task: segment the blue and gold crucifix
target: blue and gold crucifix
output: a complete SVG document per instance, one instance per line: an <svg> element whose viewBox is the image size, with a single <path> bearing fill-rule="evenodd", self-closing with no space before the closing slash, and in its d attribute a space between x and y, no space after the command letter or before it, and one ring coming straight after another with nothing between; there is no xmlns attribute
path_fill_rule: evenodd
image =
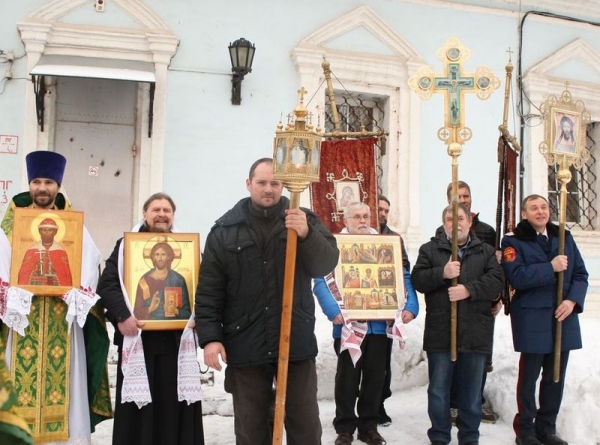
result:
<svg viewBox="0 0 600 445"><path fill-rule="evenodd" d="M460 72L460 64L456 63L451 63L447 65L448 73L447 77L434 77L435 89L442 91L446 90L445 99L447 110L446 112L449 117L448 125L452 127L456 127L460 125L461 107L461 99L463 95L463 91L469 91L473 89L474 85L474 77L461 77Z"/></svg>
<svg viewBox="0 0 600 445"><path fill-rule="evenodd" d="M438 130L438 138L442 140L447 144L456 143L463 144L471 138L471 130L465 126L464 97L466 93L475 93L481 99L487 99L500 85L499 79L486 67L479 67L475 73L464 73L462 62L470 59L470 50L463 46L457 38L451 37L447 41L444 47L440 48L437 53L438 59L444 62L444 73L433 73L430 67L426 66L422 67L409 80L409 86L423 99L429 99L434 92L444 94L444 126Z"/></svg>
<svg viewBox="0 0 600 445"><path fill-rule="evenodd" d="M440 48L437 53L438 59L444 62L444 74L434 74L429 66L421 67L409 80L409 86L423 99L429 99L433 93L444 93L445 113L444 127L439 129L437 135L448 146L447 151L452 159L452 187L451 198L453 210L452 239L452 261L458 261L458 158L461 154L463 144L470 139L472 134L470 129L464 125L464 97L465 93L475 92L480 99L487 99L491 93L499 87L500 83L499 79L486 67L479 67L475 73L463 73L461 62L470 58L470 51L462 45L457 38L451 37L447 41L444 47ZM458 311L457 302L452 300L450 315L450 361L457 361ZM456 278L452 280L452 286L456 286L458 282Z"/></svg>

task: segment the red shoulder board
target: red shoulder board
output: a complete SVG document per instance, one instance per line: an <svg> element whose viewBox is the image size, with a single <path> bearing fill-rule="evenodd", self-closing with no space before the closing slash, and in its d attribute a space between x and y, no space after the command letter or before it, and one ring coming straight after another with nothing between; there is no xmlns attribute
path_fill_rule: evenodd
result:
<svg viewBox="0 0 600 445"><path fill-rule="evenodd" d="M512 247L508 247L504 249L503 254L503 261L506 262L511 262L515 260L516 258L516 250Z"/></svg>

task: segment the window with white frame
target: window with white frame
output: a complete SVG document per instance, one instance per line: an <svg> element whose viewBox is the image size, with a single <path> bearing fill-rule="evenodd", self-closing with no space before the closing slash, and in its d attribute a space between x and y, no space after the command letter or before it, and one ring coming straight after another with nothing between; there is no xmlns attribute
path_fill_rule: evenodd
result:
<svg viewBox="0 0 600 445"><path fill-rule="evenodd" d="M335 96L336 106L340 123L340 131L345 132L354 132L367 131L374 132L384 130L386 126L385 122L386 116L387 98L379 96L362 93L343 91L345 92L336 91ZM377 179L379 185L383 174L382 163L382 156L384 156L386 148L384 139L379 138L376 143ZM329 97L325 94L325 132L332 132L335 128L331 105ZM379 192L382 192L381 187Z"/></svg>

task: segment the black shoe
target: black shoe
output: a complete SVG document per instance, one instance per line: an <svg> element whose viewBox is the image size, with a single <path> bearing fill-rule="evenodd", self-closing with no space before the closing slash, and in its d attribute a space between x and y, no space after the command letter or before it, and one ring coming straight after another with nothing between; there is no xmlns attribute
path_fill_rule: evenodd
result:
<svg viewBox="0 0 600 445"><path fill-rule="evenodd" d="M391 425L392 421L392 420L388 414L386 412L383 403L382 403L379 411L378 424L379 425L385 427Z"/></svg>
<svg viewBox="0 0 600 445"><path fill-rule="evenodd" d="M370 430L359 430L357 435L357 439L367 443L369 445L386 445L387 443L384 438L380 435L376 429L372 429Z"/></svg>
<svg viewBox="0 0 600 445"><path fill-rule="evenodd" d="M555 434L549 434L543 436L539 435L538 438L540 442L544 445L568 445L568 442L565 441Z"/></svg>
<svg viewBox="0 0 600 445"><path fill-rule="evenodd" d="M339 433L335 441L334 445L351 445L353 441L353 434L348 432L343 432Z"/></svg>
<svg viewBox="0 0 600 445"><path fill-rule="evenodd" d="M523 437L517 437L514 442L518 445L542 445L542 443L534 436L527 436Z"/></svg>

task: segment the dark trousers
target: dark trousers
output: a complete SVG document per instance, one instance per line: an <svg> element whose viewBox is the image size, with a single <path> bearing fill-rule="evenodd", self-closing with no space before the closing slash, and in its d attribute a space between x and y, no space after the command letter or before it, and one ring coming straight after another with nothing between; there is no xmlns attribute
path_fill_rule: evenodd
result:
<svg viewBox="0 0 600 445"><path fill-rule="evenodd" d="M387 336L383 335L367 334L361 345L362 355L355 367L347 350L340 353L340 339L335 339L334 346L338 359L335 380L335 395L336 411L333 424L337 433L346 432L354 433L355 429L364 430L370 430L377 429L378 416L385 376L385 366L387 346Z"/></svg>
<svg viewBox="0 0 600 445"><path fill-rule="evenodd" d="M389 398L392 394L391 389L391 358L393 347L393 343L394 343L393 339L388 338L386 356L386 371L383 388L382 387L381 404L382 409L385 399Z"/></svg>
<svg viewBox="0 0 600 445"><path fill-rule="evenodd" d="M450 394L450 390L453 374L457 374L458 386L458 416L457 421L459 445L463 445L473 442L477 443L479 439L479 427L481 419L481 401L480 397L481 379L486 362L486 354L480 353L465 353L459 352L456 362L450 361L450 352L427 352L429 381L428 392L428 413L432 425L428 432L429 439L433 442L438 441L447 444L451 442Z"/></svg>
<svg viewBox="0 0 600 445"><path fill-rule="evenodd" d="M233 395L234 424L236 439L236 445L270 445L272 441L272 433L270 425L270 409L272 402L272 386L277 374L277 363L270 363L261 365L234 367L228 366L225 371L225 390ZM315 359L289 362L285 412L285 423L287 445L320 445L322 432L317 401L317 379Z"/></svg>
<svg viewBox="0 0 600 445"><path fill-rule="evenodd" d="M113 445L204 445L203 421L202 416L202 405L200 401L189 405L184 401L179 402L177 391L177 366L178 354L174 352L159 354L154 354L150 351L151 341L144 342L145 360L152 398L152 402L140 408L133 402L121 403L123 379L121 349L119 349L115 411L115 415L113 427Z"/></svg>
<svg viewBox="0 0 600 445"><path fill-rule="evenodd" d="M536 436L543 436L549 434L556 434L556 421L562 399L567 365L569 356L569 351L561 353L560 374L560 381L555 383L553 379L553 372L554 354L537 354L521 353L519 364L519 372L516 392L518 413L514 416L513 427L517 437ZM542 375L539 387L539 409L537 408L535 399L536 383L540 375L541 370Z"/></svg>

